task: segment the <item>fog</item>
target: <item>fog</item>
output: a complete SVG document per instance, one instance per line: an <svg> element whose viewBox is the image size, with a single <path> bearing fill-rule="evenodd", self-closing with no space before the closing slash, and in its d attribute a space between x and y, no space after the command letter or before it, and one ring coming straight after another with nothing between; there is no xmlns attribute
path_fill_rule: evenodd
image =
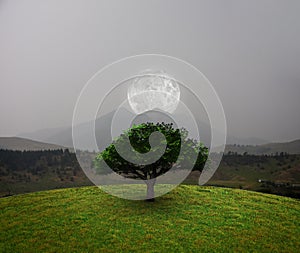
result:
<svg viewBox="0 0 300 253"><path fill-rule="evenodd" d="M229 134L240 137L254 137L272 141L284 141L300 138L300 98L300 2L296 0L282 1L271 0L241 1L121 1L41 1L35 0L15 1L1 0L0 8L0 136L11 136L26 132L71 125L73 110L80 91L93 74L106 65L121 58L138 54L151 53L164 54L180 58L194 65L210 80L219 95L225 111Z"/></svg>

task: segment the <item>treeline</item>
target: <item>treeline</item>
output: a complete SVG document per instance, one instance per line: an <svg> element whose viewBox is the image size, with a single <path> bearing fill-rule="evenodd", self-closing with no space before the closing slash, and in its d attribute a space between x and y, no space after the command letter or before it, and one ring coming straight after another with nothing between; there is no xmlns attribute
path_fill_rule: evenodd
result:
<svg viewBox="0 0 300 253"><path fill-rule="evenodd" d="M68 149L35 151L20 151L6 150L0 149L0 181L5 182L26 182L37 181L43 176L55 175L60 181L68 180L73 181L75 176L82 172L80 166L77 161L75 153L71 153Z"/></svg>
<svg viewBox="0 0 300 253"><path fill-rule="evenodd" d="M26 170L34 173L40 170L45 169L49 167L58 166L62 167L71 166L77 169L80 168L74 153L70 153L68 149L62 150L63 149L57 150L29 151L23 151L1 150L0 148L0 167L4 167L9 170L19 171L20 170Z"/></svg>
<svg viewBox="0 0 300 253"><path fill-rule="evenodd" d="M32 151L20 151L6 150L0 149L0 166L4 166L10 169L17 170L22 170L26 168L30 168L42 166L65 165L74 165L75 154L70 153L68 149L62 150L63 149L58 150L54 150Z"/></svg>
<svg viewBox="0 0 300 253"><path fill-rule="evenodd" d="M228 153L224 155L222 159L222 163L229 166L238 165L256 165L257 167L261 167L265 163L273 159L276 161L276 165L279 166L287 165L288 167L291 162L293 162L299 159L300 156L296 154L289 154L285 152L276 153L267 155L267 154L263 155L259 155L249 154L246 152L243 154L237 154L239 153L229 151Z"/></svg>

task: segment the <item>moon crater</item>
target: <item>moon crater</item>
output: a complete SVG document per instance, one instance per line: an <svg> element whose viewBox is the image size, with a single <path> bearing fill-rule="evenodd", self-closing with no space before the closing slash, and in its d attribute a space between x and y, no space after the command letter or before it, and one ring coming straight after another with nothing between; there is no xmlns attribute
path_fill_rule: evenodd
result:
<svg viewBox="0 0 300 253"><path fill-rule="evenodd" d="M129 88L127 93L129 105L136 114L140 114L148 111L158 109L169 113L173 113L176 109L178 105L180 98L180 91L178 83L173 79L169 76L165 74L146 74L140 77L135 78Z"/></svg>

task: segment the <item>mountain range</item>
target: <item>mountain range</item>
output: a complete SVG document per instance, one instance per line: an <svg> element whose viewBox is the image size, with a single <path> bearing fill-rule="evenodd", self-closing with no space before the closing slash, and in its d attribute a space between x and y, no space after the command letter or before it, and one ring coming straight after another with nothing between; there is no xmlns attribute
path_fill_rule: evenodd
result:
<svg viewBox="0 0 300 253"><path fill-rule="evenodd" d="M28 150L36 151L37 150L47 150L66 149L63 146L54 144L46 143L18 137L0 137L0 149L17 150L21 151Z"/></svg>
<svg viewBox="0 0 300 253"><path fill-rule="evenodd" d="M284 152L291 154L300 154L300 139L296 140L294 140L289 142L275 143L270 143L259 145L226 145L225 151L226 153L230 151L235 152L241 154L245 153L257 155L266 154L271 155L269 154L274 154Z"/></svg>
<svg viewBox="0 0 300 253"><path fill-rule="evenodd" d="M104 148L111 143L111 141L115 136L111 137L111 126L115 112L113 111L96 119L95 122L90 121L79 124L74 127L76 130L79 145L78 148L82 150L91 150L95 149L90 143L91 141L86 138L88 131L92 131L95 124L95 134L97 141L100 150ZM70 125L69 127L51 128L19 134L18 137L20 137L42 142L55 144L66 147L73 147L72 134L72 128ZM119 113L122 119L118 119L117 126L117 133L120 133L128 128L128 119L133 119L130 125L144 122L154 122L154 123L163 121L167 123L174 122L171 118L157 112L150 111L148 113L136 116L131 112L123 108L123 112ZM229 135L227 137L227 144L248 145L259 145L268 143L268 141L257 138L241 138ZM196 118L196 124L199 129L201 141L207 146L210 146L211 132L209 124L202 121L198 118ZM179 115L183 120L186 115Z"/></svg>
<svg viewBox="0 0 300 253"><path fill-rule="evenodd" d="M286 152L290 154L300 154L300 139L294 141L279 143L270 143L259 145L241 145L233 144L226 145L225 153L232 152L240 154L244 154L245 152L249 154L259 155L266 154L274 154L282 152ZM69 148L71 152L73 149L72 144L64 146L60 145L43 142L32 140L27 138L15 137L0 137L0 149L17 150L23 151L26 150L47 150L62 149Z"/></svg>

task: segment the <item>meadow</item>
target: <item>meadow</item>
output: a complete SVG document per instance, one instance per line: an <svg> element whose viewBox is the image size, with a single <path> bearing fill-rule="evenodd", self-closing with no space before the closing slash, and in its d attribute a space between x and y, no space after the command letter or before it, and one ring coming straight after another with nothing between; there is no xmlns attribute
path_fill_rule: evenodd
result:
<svg viewBox="0 0 300 253"><path fill-rule="evenodd" d="M154 202L124 200L109 195L96 187L87 187L63 189L31 193L7 197L0 199L0 214L1 218L0 237L0 252L7 252L176 252L300 252L300 204L298 200L290 198L236 189L181 185L171 192L159 198Z"/></svg>

